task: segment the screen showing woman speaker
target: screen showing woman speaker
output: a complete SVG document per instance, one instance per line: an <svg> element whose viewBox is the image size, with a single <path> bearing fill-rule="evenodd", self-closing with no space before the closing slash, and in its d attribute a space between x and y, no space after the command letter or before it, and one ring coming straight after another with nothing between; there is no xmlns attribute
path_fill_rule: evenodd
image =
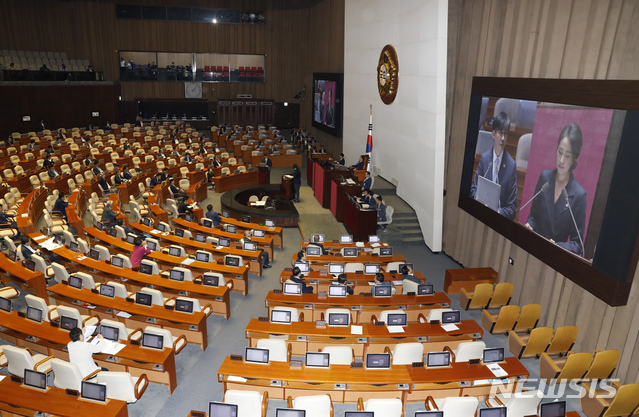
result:
<svg viewBox="0 0 639 417"><path fill-rule="evenodd" d="M637 212L631 210L628 189L635 189L638 177L628 178L628 174L637 174L636 161L630 164L621 150L636 147L632 142L639 115L635 112L604 105L596 106L597 100L565 100L542 100L543 90L534 92L534 99L529 99L530 91L513 91L507 95L476 94L474 85L471 102L460 193L460 206L537 257L535 250L564 252L547 256L559 265L563 259L572 258L622 283L634 272L633 262L637 232ZM541 249L532 247L538 237L546 240ZM566 268L551 266L572 279ZM625 210L627 226L618 218ZM535 237L526 241L524 232ZM511 226L505 226L502 220L511 221ZM500 79L487 79L498 84ZM491 215L486 208L500 216ZM581 285L579 277L574 280Z"/></svg>

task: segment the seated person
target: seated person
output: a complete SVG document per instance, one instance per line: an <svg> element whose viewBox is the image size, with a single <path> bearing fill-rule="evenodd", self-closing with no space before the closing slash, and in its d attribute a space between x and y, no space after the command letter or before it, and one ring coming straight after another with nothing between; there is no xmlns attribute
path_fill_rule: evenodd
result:
<svg viewBox="0 0 639 417"><path fill-rule="evenodd" d="M146 241L139 237L134 238L134 245L130 259L132 267L139 267L142 259L147 255L151 253L151 251L146 244Z"/></svg>
<svg viewBox="0 0 639 417"><path fill-rule="evenodd" d="M403 265L401 270L402 276L402 281L406 280L409 281L416 282L414 283L420 284L420 280L416 278L413 274L413 269L408 265Z"/></svg>
<svg viewBox="0 0 639 417"><path fill-rule="evenodd" d="M101 218L100 222L105 223L107 223L112 227L116 225L117 223L117 219L118 213L113 210L112 207L113 202L109 200L105 204Z"/></svg>
<svg viewBox="0 0 639 417"><path fill-rule="evenodd" d="M179 217L182 217L188 213L188 214L193 215L193 211L192 210L187 203L186 199L182 197L180 197L177 204L178 214Z"/></svg>
<svg viewBox="0 0 639 417"><path fill-rule="evenodd" d="M114 177L114 182L116 186L118 186L125 182L125 179L122 174L120 170L118 169L115 174Z"/></svg>
<svg viewBox="0 0 639 417"><path fill-rule="evenodd" d="M207 183L213 187L214 187L213 178L215 177L215 173L212 166L210 164L209 169L206 173Z"/></svg>
<svg viewBox="0 0 639 417"><path fill-rule="evenodd" d="M343 166L345 165L345 158L343 153L340 153L340 157L338 161L339 164Z"/></svg>
<svg viewBox="0 0 639 417"><path fill-rule="evenodd" d="M68 221L66 210L69 204L67 195L59 192L59 196L55 203L51 214L55 214L61 216L67 223Z"/></svg>
<svg viewBox="0 0 639 417"><path fill-rule="evenodd" d="M215 227L219 225L221 218L219 214L214 210L212 205L210 203L207 207L207 212L205 215L207 218L212 220L214 228Z"/></svg>
<svg viewBox="0 0 639 417"><path fill-rule="evenodd" d="M177 199L186 197L186 193L181 189L174 184L174 179L170 177L169 182L169 190L174 198L178 198Z"/></svg>
<svg viewBox="0 0 639 417"><path fill-rule="evenodd" d="M297 260L293 262L293 264L296 262L303 262L305 263L307 261L306 254L304 250L300 250L297 254Z"/></svg>
<svg viewBox="0 0 639 417"><path fill-rule="evenodd" d="M127 168L128 168L128 165L126 164L123 165L122 175L125 180L131 180L133 177Z"/></svg>
<svg viewBox="0 0 639 417"><path fill-rule="evenodd" d="M31 240L29 236L22 234L20 238L21 245L21 254L23 258L31 260L33 253L51 262L57 263L61 265L65 265L62 261L50 254L44 254L39 250L31 246Z"/></svg>
<svg viewBox="0 0 639 417"><path fill-rule="evenodd" d="M107 194L112 192L113 190L106 180L104 175L102 173L99 177L98 183L102 189L104 194Z"/></svg>
<svg viewBox="0 0 639 417"><path fill-rule="evenodd" d="M322 252L322 255L326 255L329 254L329 251L324 248L323 244L319 242L320 239L318 235L313 235L313 238L309 245L312 245L320 247Z"/></svg>
<svg viewBox="0 0 639 417"><path fill-rule="evenodd" d="M365 177L361 184L362 188L362 192L363 191L366 189L370 189L372 185L372 179L368 170L365 174Z"/></svg>
<svg viewBox="0 0 639 417"><path fill-rule="evenodd" d="M98 176L103 174L105 173L103 169L99 167L97 159L94 159L93 162L94 166L92 169L93 173Z"/></svg>
<svg viewBox="0 0 639 417"><path fill-rule="evenodd" d="M162 183L162 175L164 175L160 172L158 172L155 176L151 178L149 185L149 188L153 189L156 186Z"/></svg>
<svg viewBox="0 0 639 417"><path fill-rule="evenodd" d="M258 247L257 246L257 251L259 251L262 255L262 267L265 268L269 268L271 267L269 253ZM242 245L243 248L245 242L253 242L251 239L252 234L252 230L245 230L244 233L244 238L239 241Z"/></svg>
<svg viewBox="0 0 639 417"><path fill-rule="evenodd" d="M337 279L337 283L332 283L335 285L344 286L346 287L346 291L348 295L353 295L353 289L352 287L347 285L347 275L343 273L338 275Z"/></svg>
<svg viewBox="0 0 639 417"><path fill-rule="evenodd" d="M171 177L169 173L169 169L165 167L162 171L161 174L161 180L164 181Z"/></svg>
<svg viewBox="0 0 639 417"><path fill-rule="evenodd" d="M67 344L67 348L69 357L69 361L77 366L83 378L85 378L94 372L101 369L94 361L92 355L95 353L99 353L105 346L104 339L101 334L97 334L98 343L91 343L84 341L83 331L79 328L76 327L69 332L69 337L72 341ZM96 375L89 379L97 378L97 373Z"/></svg>
<svg viewBox="0 0 639 417"><path fill-rule="evenodd" d="M124 219L122 218L117 218L117 225L123 228L126 235L127 234L136 234L124 223Z"/></svg>
<svg viewBox="0 0 639 417"><path fill-rule="evenodd" d="M360 156L358 161L359 162L354 165L348 168L350 169L355 170L360 170L364 169L364 156Z"/></svg>
<svg viewBox="0 0 639 417"><path fill-rule="evenodd" d="M374 286L392 286L391 282L385 281L384 273L377 273L375 276L374 281L374 285L371 289L371 293L374 293Z"/></svg>
<svg viewBox="0 0 639 417"><path fill-rule="evenodd" d="M290 276L290 280L296 283L301 284L303 294L304 293L313 293L314 289L306 284L303 279L303 275L299 267L294 267L292 271L292 275Z"/></svg>
<svg viewBox="0 0 639 417"><path fill-rule="evenodd" d="M15 215L6 213L4 211L4 207L1 203L0 206L0 229L17 229L17 225L15 221Z"/></svg>
<svg viewBox="0 0 639 417"><path fill-rule="evenodd" d="M367 204L369 210L377 210L377 204L372 192L369 188L364 190L364 194L360 199L359 197L358 201L363 204Z"/></svg>
<svg viewBox="0 0 639 417"><path fill-rule="evenodd" d="M55 168L51 165L47 172L48 176L52 179L56 179L54 178L60 175Z"/></svg>

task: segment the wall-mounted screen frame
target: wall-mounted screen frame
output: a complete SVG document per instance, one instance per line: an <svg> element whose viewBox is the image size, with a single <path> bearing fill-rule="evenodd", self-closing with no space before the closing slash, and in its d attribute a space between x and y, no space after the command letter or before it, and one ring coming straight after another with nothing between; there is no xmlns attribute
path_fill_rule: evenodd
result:
<svg viewBox="0 0 639 417"><path fill-rule="evenodd" d="M343 103L343 73L313 73L313 94L312 98L313 102L311 118L313 127L337 137L341 137L342 133Z"/></svg>

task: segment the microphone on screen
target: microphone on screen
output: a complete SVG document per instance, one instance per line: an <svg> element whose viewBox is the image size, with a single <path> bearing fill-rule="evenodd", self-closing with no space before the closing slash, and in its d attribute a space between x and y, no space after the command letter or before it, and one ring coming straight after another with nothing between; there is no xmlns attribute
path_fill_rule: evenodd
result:
<svg viewBox="0 0 639 417"><path fill-rule="evenodd" d="M547 181L546 183L542 185L541 189L527 202L521 207L520 206L520 211L533 201L537 196L545 192L549 187L549 183Z"/></svg>
<svg viewBox="0 0 639 417"><path fill-rule="evenodd" d="M562 190L562 194L566 201L566 206L569 210L575 229L577 232L579 240L581 247L581 255L584 256L584 247L582 239L575 220L573 212L570 205L567 192L565 188Z"/></svg>

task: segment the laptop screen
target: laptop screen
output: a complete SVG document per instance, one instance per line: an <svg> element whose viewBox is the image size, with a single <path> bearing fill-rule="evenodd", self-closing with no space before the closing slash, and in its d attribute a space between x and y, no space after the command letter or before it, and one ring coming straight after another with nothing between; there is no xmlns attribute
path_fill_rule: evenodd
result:
<svg viewBox="0 0 639 417"><path fill-rule="evenodd" d="M128 234L126 238L126 242L130 244L133 244L136 236L131 234Z"/></svg>
<svg viewBox="0 0 639 417"><path fill-rule="evenodd" d="M77 327L78 327L78 321L77 319L66 316L61 316L60 319L60 328L64 329L65 330L69 330L69 331Z"/></svg>
<svg viewBox="0 0 639 417"><path fill-rule="evenodd" d="M201 233L197 233L195 239L197 242L204 243L206 242L206 235L205 235Z"/></svg>
<svg viewBox="0 0 639 417"><path fill-rule="evenodd" d="M372 275L376 274L380 272L380 265L376 264L367 264L365 265L364 266L364 274L368 275Z"/></svg>
<svg viewBox="0 0 639 417"><path fill-rule="evenodd" d="M296 262L294 265L294 266L299 268L302 273L307 273L310 271L310 267L309 263L303 262Z"/></svg>
<svg viewBox="0 0 639 417"><path fill-rule="evenodd" d="M7 311L5 312L10 312L11 310L11 301L8 299L1 297L0 298L0 310Z"/></svg>
<svg viewBox="0 0 639 417"><path fill-rule="evenodd" d="M231 256L227 256L226 258L225 256L225 265L229 266L238 267L239 265L239 258Z"/></svg>
<svg viewBox="0 0 639 417"><path fill-rule="evenodd" d="M330 357L329 353L306 352L306 357L305 364L307 367L311 367L328 368L330 363Z"/></svg>
<svg viewBox="0 0 639 417"><path fill-rule="evenodd" d="M253 348L247 347L245 351L245 362L264 364L269 364L269 350L265 349Z"/></svg>
<svg viewBox="0 0 639 417"><path fill-rule="evenodd" d="M264 230L256 229L254 230L253 231L253 236L257 238L261 238L265 237L266 232Z"/></svg>
<svg viewBox="0 0 639 417"><path fill-rule="evenodd" d="M279 323L290 324L291 322L291 312L286 310L275 310L275 309L271 311L271 322L275 323Z"/></svg>
<svg viewBox="0 0 639 417"><path fill-rule="evenodd" d="M112 256L111 262L113 266L122 268L124 264L124 259L118 256L114 256L113 258Z"/></svg>
<svg viewBox="0 0 639 417"><path fill-rule="evenodd" d="M81 388L81 398L95 401L104 402L106 401L106 385L91 382L87 381L82 381Z"/></svg>
<svg viewBox="0 0 639 417"><path fill-rule="evenodd" d="M238 405L234 404L229 404L218 402L209 402L209 410L208 417L238 417Z"/></svg>
<svg viewBox="0 0 639 417"><path fill-rule="evenodd" d="M39 389L46 390L47 385L46 384L46 373L28 369L24 369L24 385L30 387Z"/></svg>
<svg viewBox="0 0 639 417"><path fill-rule="evenodd" d="M565 417L566 413L566 401L556 401L558 402L546 403L540 405L540 417Z"/></svg>
<svg viewBox="0 0 639 417"><path fill-rule="evenodd" d="M313 245L308 245L306 248L306 252L307 256L320 256L321 254L321 248L317 246Z"/></svg>
<svg viewBox="0 0 639 417"><path fill-rule="evenodd" d="M358 253L358 252L357 248L344 248L343 255L343 256L348 257L357 257Z"/></svg>
<svg viewBox="0 0 639 417"><path fill-rule="evenodd" d="M376 285L373 289L373 295L376 297L388 297L392 296L392 289L393 287L389 285Z"/></svg>
<svg viewBox="0 0 639 417"><path fill-rule="evenodd" d="M351 235L341 235L340 238L340 243L345 244L349 244L353 243L353 236Z"/></svg>
<svg viewBox="0 0 639 417"><path fill-rule="evenodd" d="M25 267L31 271L35 271L36 267L35 261L34 260L26 259L23 264Z"/></svg>
<svg viewBox="0 0 639 417"><path fill-rule="evenodd" d="M275 227L275 222L273 220L267 219L265 221L265 226L270 227Z"/></svg>
<svg viewBox="0 0 639 417"><path fill-rule="evenodd" d="M203 277L203 285L218 287L219 285L219 277L215 275L208 274L204 274Z"/></svg>
<svg viewBox="0 0 639 417"><path fill-rule="evenodd" d="M99 259L100 254L99 253L96 249L90 249L89 253L89 257L94 260L98 261Z"/></svg>
<svg viewBox="0 0 639 417"><path fill-rule="evenodd" d="M391 247L388 247L384 248L380 248L380 256L390 256L394 253L392 253L392 249Z"/></svg>
<svg viewBox="0 0 639 417"><path fill-rule="evenodd" d="M443 352L429 352L427 355L427 367L442 367L450 365L450 353L445 351Z"/></svg>
<svg viewBox="0 0 639 417"><path fill-rule="evenodd" d="M328 288L328 296L335 297L344 297L347 295L347 291L345 286L341 285L330 285Z"/></svg>
<svg viewBox="0 0 639 417"><path fill-rule="evenodd" d="M142 293L138 292L137 294L136 292L136 303L139 304L147 306L151 306L152 304L152 296L149 294Z"/></svg>
<svg viewBox="0 0 639 417"><path fill-rule="evenodd" d="M405 326L407 323L407 314L403 313L391 313L387 315L387 325L390 326L394 325L399 326Z"/></svg>
<svg viewBox="0 0 639 417"><path fill-rule="evenodd" d="M277 408L276 411L276 417L306 417L306 411L304 410L290 409L285 409Z"/></svg>
<svg viewBox="0 0 639 417"><path fill-rule="evenodd" d="M81 289L83 285L83 282L81 278L76 276L69 276L68 279L69 286L79 289Z"/></svg>
<svg viewBox="0 0 639 417"><path fill-rule="evenodd" d="M69 247L71 251L78 252L79 250L79 246L77 242L70 242Z"/></svg>
<svg viewBox="0 0 639 417"><path fill-rule="evenodd" d="M29 306L27 308L26 317L27 319L40 323L42 320L42 310Z"/></svg>
<svg viewBox="0 0 639 417"><path fill-rule="evenodd" d="M148 348L159 349L157 350L163 349L163 336L154 334L147 333L143 333L142 342L142 346Z"/></svg>
<svg viewBox="0 0 639 417"><path fill-rule="evenodd" d="M152 251L156 251L157 250L157 246L156 242L149 240L145 243L147 243L147 247Z"/></svg>
<svg viewBox="0 0 639 417"><path fill-rule="evenodd" d="M504 360L504 348L487 348L489 349L484 349L483 354L483 363L486 364L486 363L503 362Z"/></svg>
<svg viewBox="0 0 639 417"><path fill-rule="evenodd" d="M181 247L179 247L171 246L169 249L169 255L172 256L177 257L181 256L182 252L181 251Z"/></svg>
<svg viewBox="0 0 639 417"><path fill-rule="evenodd" d="M112 298L114 297L115 291L115 287L111 285L105 284L101 284L100 287L100 295L106 296Z"/></svg>
<svg viewBox="0 0 639 417"><path fill-rule="evenodd" d="M171 280L180 281L184 281L184 271L176 270L174 269L170 271L169 277Z"/></svg>
<svg viewBox="0 0 639 417"><path fill-rule="evenodd" d="M229 218L230 216L229 212L227 210L223 210L221 214L222 217Z"/></svg>
<svg viewBox="0 0 639 417"><path fill-rule="evenodd" d="M200 251L196 252L196 261L201 262L210 262L210 254L206 252L203 252Z"/></svg>
<svg viewBox="0 0 639 417"><path fill-rule="evenodd" d="M375 235L369 235L369 243L380 243L381 240L379 236Z"/></svg>
<svg viewBox="0 0 639 417"><path fill-rule="evenodd" d="M444 417L443 411L418 411L420 412L416 412L414 417Z"/></svg>
<svg viewBox="0 0 639 417"><path fill-rule="evenodd" d="M182 229L176 229L175 232L175 236L180 237L184 237L184 230Z"/></svg>
<svg viewBox="0 0 639 417"><path fill-rule="evenodd" d="M219 238L218 241L218 245L224 247L230 247L231 242L230 239L226 238Z"/></svg>
<svg viewBox="0 0 639 417"><path fill-rule="evenodd" d="M346 313L329 313L328 316L328 325L331 326L347 326L349 325L350 315Z"/></svg>
<svg viewBox="0 0 639 417"><path fill-rule="evenodd" d="M370 353L366 355L366 369L390 369L390 353Z"/></svg>
<svg viewBox="0 0 639 417"><path fill-rule="evenodd" d="M16 262L17 256L15 251L9 251L8 253L8 257L12 262ZM73 241L72 243L74 243Z"/></svg>
<svg viewBox="0 0 639 417"><path fill-rule="evenodd" d="M490 408L484 408L479 410L479 412L478 417L506 417L506 407L492 407Z"/></svg>
<svg viewBox="0 0 639 417"><path fill-rule="evenodd" d="M329 264L328 272L331 274L340 274L344 273L344 264Z"/></svg>
<svg viewBox="0 0 639 417"><path fill-rule="evenodd" d="M152 275L153 269L152 265L150 264L145 263L141 263L139 267L139 272L143 274Z"/></svg>
<svg viewBox="0 0 639 417"><path fill-rule="evenodd" d="M291 295L301 295L302 293L302 289L301 284L297 283L285 283L284 286L284 294Z"/></svg>
<svg viewBox="0 0 639 417"><path fill-rule="evenodd" d="M249 251L255 251L257 250L257 246L255 243L251 242L244 242L243 249Z"/></svg>
<svg viewBox="0 0 639 417"><path fill-rule="evenodd" d="M194 309L194 305L193 301L189 300L180 299L176 299L175 304L175 311L185 312L189 313L193 313Z"/></svg>
<svg viewBox="0 0 639 417"><path fill-rule="evenodd" d="M202 219L202 224L204 227L211 228L213 227L213 223L212 220L205 218L206 219Z"/></svg>
<svg viewBox="0 0 639 417"><path fill-rule="evenodd" d="M100 334L102 334L105 339L117 342L119 341L119 329L115 327L101 324L100 327Z"/></svg>
<svg viewBox="0 0 639 417"><path fill-rule="evenodd" d="M250 223L251 221L251 217L246 215L241 217L241 221L245 223Z"/></svg>
<svg viewBox="0 0 639 417"><path fill-rule="evenodd" d="M461 321L460 316L460 311L458 310L453 310L455 311L450 311L442 312L442 323L458 323Z"/></svg>
<svg viewBox="0 0 639 417"><path fill-rule="evenodd" d="M237 227L234 225L230 225L230 224L226 226L226 231L229 233L233 233L233 234L237 233Z"/></svg>
<svg viewBox="0 0 639 417"><path fill-rule="evenodd" d="M430 295L434 294L434 288L433 284L419 284L417 294L420 295Z"/></svg>

